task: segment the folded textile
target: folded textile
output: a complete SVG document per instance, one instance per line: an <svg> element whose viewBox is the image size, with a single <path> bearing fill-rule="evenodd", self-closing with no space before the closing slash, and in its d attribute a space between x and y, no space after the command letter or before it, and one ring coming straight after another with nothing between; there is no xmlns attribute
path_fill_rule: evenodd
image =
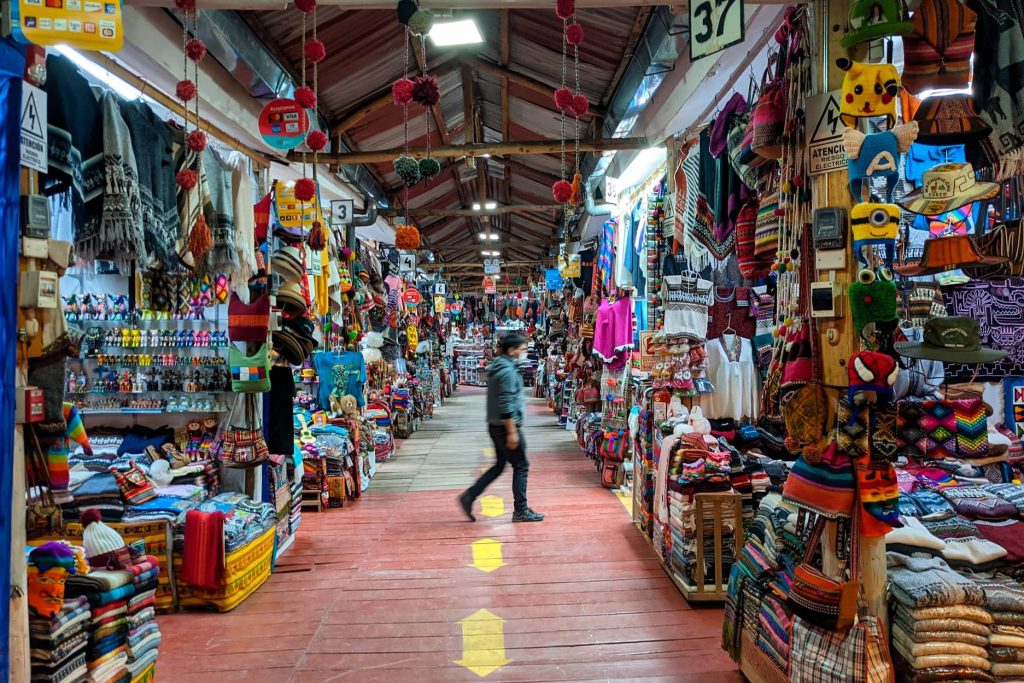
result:
<svg viewBox="0 0 1024 683"><path fill-rule="evenodd" d="M215 589L221 586L225 564L225 515L223 511L204 512L197 510L190 510L186 515L184 552L183 556L182 579L189 584L200 588Z"/></svg>
<svg viewBox="0 0 1024 683"><path fill-rule="evenodd" d="M105 591L100 593L91 593L86 596L94 607L103 606L115 602L123 601L134 593L135 588L132 584L128 584L109 591Z"/></svg>
<svg viewBox="0 0 1024 683"><path fill-rule="evenodd" d="M911 667L915 669L924 669L938 667L949 666L964 667L978 669L984 671L990 671L992 666L987 657L987 652L985 657L970 655L949 654L947 655L929 655L920 657L906 658Z"/></svg>
<svg viewBox="0 0 1024 683"><path fill-rule="evenodd" d="M991 645L1005 647L1024 648L1024 636L1004 633L992 633L989 637L989 641Z"/></svg>
<svg viewBox="0 0 1024 683"><path fill-rule="evenodd" d="M999 611L992 611L991 614L993 619L993 623L997 624L1018 625L1024 625L1024 613Z"/></svg>
<svg viewBox="0 0 1024 683"><path fill-rule="evenodd" d="M83 680L87 673L86 654L82 653L71 658L56 668L43 665L31 666L31 682L36 683L69 683Z"/></svg>
<svg viewBox="0 0 1024 683"><path fill-rule="evenodd" d="M130 583L132 578L132 573L125 571L93 570L84 574L76 574L68 576L65 585L65 596L76 597L90 593L100 593L113 590Z"/></svg>
<svg viewBox="0 0 1024 683"><path fill-rule="evenodd" d="M915 516L923 520L941 520L951 517L956 514L949 502L938 493L930 490L920 490L906 496L918 511ZM901 496L901 502L905 496Z"/></svg>
<svg viewBox="0 0 1024 683"><path fill-rule="evenodd" d="M1024 586L1004 576L998 575L991 578L971 577L973 584L983 591L985 605L994 612L1024 613ZM1000 623L997 617L996 623Z"/></svg>
<svg viewBox="0 0 1024 683"><path fill-rule="evenodd" d="M1024 678L1024 664L1020 663L997 663L992 665L991 672L996 676L1000 678L1011 676Z"/></svg>
<svg viewBox="0 0 1024 683"><path fill-rule="evenodd" d="M919 636L931 632L947 632L952 631L969 633L989 638L990 630L988 625L982 624L965 619L935 619L912 622L906 619L903 614L897 614L894 621L912 636Z"/></svg>
<svg viewBox="0 0 1024 683"><path fill-rule="evenodd" d="M944 666L918 670L913 672L905 679L905 683L994 683L995 677L984 670L961 666Z"/></svg>
<svg viewBox="0 0 1024 683"><path fill-rule="evenodd" d="M968 655L987 658L988 654L986 648L976 645L959 642L948 642L933 640L914 641L901 627L894 626L892 630L894 644L903 656L909 661L917 657L940 655Z"/></svg>
<svg viewBox="0 0 1024 683"><path fill-rule="evenodd" d="M1014 647L990 645L988 649L990 660L994 663L998 662L1009 663L1024 663L1024 648L1018 648Z"/></svg>
<svg viewBox="0 0 1024 683"><path fill-rule="evenodd" d="M941 493L959 513L970 519L984 519L998 521L1018 517L1017 508L1012 504L980 487L966 486L944 488Z"/></svg>
<svg viewBox="0 0 1024 683"><path fill-rule="evenodd" d="M1006 550L1005 562L1014 565L1024 563L1024 523L1016 520L1010 520L1002 522L987 522L979 520L976 525L982 537Z"/></svg>
<svg viewBox="0 0 1024 683"><path fill-rule="evenodd" d="M911 553L921 552L933 555L941 555L946 543L935 536L924 526L920 520L914 517L901 517L902 527L892 529L885 537L886 548L890 551L901 552L896 548L907 550Z"/></svg>
<svg viewBox="0 0 1024 683"><path fill-rule="evenodd" d="M964 567L979 570L986 568L992 568L998 564L1003 564L1008 551L998 545L983 538L958 538L946 540L942 556L951 566Z"/></svg>
<svg viewBox="0 0 1024 683"><path fill-rule="evenodd" d="M79 650L84 650L89 638L88 633L83 631L65 640L59 645L55 647L36 647L34 643L30 653L33 665L39 664L41 665L58 666L63 664L67 658L78 654Z"/></svg>
<svg viewBox="0 0 1024 683"><path fill-rule="evenodd" d="M922 524L935 536L940 539L945 540L952 538L977 537L980 535L976 526L973 522L960 515L954 515L954 516L939 520L922 520Z"/></svg>
<svg viewBox="0 0 1024 683"><path fill-rule="evenodd" d="M959 604L976 605L985 604L985 593L977 583L955 572L940 558L915 558L887 552L888 575L892 585L892 594L895 599L908 607L934 607Z"/></svg>
<svg viewBox="0 0 1024 683"><path fill-rule="evenodd" d="M910 609L897 605L894 610L903 614L911 621L938 619L965 619L984 624L992 624L994 620L991 613L982 607L967 605L952 605L932 608Z"/></svg>
<svg viewBox="0 0 1024 683"><path fill-rule="evenodd" d="M983 489L1012 504L1016 507L1019 513L1024 514L1024 486L1010 483L996 483L981 486Z"/></svg>

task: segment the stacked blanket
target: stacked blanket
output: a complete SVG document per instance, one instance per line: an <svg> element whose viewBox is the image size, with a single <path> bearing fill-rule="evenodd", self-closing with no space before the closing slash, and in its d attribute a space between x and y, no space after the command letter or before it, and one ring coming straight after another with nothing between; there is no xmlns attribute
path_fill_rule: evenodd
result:
<svg viewBox="0 0 1024 683"><path fill-rule="evenodd" d="M957 680L990 681L991 664L988 649L992 632L993 618L985 608L986 594L981 585L953 570L943 559L913 557L889 552L887 556L892 612L891 634L894 652L904 661L908 681L951 680L939 677L947 670L957 670Z"/></svg>
<svg viewBox="0 0 1024 683"><path fill-rule="evenodd" d="M68 577L65 587L65 596L85 597L91 606L90 632L86 660L90 680L94 683L104 683L122 680L128 676L128 602L135 592L132 571L119 571L96 570L88 573Z"/></svg>
<svg viewBox="0 0 1024 683"><path fill-rule="evenodd" d="M985 606L988 610L992 623L988 646L988 655L991 662L991 673L997 681L1018 681L1024 679L1024 586L1004 576L998 575L990 579L977 578L974 582L983 590L985 597Z"/></svg>
<svg viewBox="0 0 1024 683"><path fill-rule="evenodd" d="M86 650L89 638L88 627L91 617L89 603L85 597L65 599L64 607L53 621L34 616L30 617L31 673L32 683L55 683L84 680L87 674L86 661Z"/></svg>
<svg viewBox="0 0 1024 683"><path fill-rule="evenodd" d="M128 669L133 680L156 663L161 636L155 620L155 600L159 571L158 558L147 556L132 567L132 584L136 593L128 600L127 615Z"/></svg>

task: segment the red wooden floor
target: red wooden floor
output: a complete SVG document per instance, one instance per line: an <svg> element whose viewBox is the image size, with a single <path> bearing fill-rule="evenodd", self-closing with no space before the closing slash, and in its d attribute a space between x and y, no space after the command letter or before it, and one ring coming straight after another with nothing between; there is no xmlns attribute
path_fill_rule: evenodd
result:
<svg viewBox="0 0 1024 683"><path fill-rule="evenodd" d="M722 683L742 680L718 645L722 615L720 608L690 608L663 573L651 549L632 524L620 501L598 485L597 473L539 400L531 403L527 429L531 467L529 494L531 507L548 515L543 524L511 524L510 471L491 487L487 511L496 517L479 516L476 525L466 522L453 502L458 489L487 462L481 392L463 388L401 449L423 454L423 466L408 480L405 492L370 491L356 504L340 510L304 514L296 544L283 556L278 572L250 599L228 614L184 613L159 618L163 637L157 669L158 680L176 683L244 681L248 683L348 681L369 682L627 680ZM439 480L437 471L450 471L452 484L445 490L414 490ZM381 465L382 474L402 461L402 450L394 463Z"/></svg>

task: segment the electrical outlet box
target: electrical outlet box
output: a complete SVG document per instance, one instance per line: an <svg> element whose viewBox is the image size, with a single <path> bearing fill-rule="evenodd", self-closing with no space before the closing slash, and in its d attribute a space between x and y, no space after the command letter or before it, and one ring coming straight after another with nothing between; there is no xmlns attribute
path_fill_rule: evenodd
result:
<svg viewBox="0 0 1024 683"><path fill-rule="evenodd" d="M815 250L832 250L845 249L847 242L848 223L846 209L833 207L823 207L815 210L813 216L812 231Z"/></svg>
<svg viewBox="0 0 1024 683"><path fill-rule="evenodd" d="M847 263L847 253L845 249L838 249L834 250L815 250L815 267L817 271L832 270L845 270Z"/></svg>
<svg viewBox="0 0 1024 683"><path fill-rule="evenodd" d="M41 422L45 419L44 400L44 393L43 389L33 386L22 387L16 393L16 407L15 424L29 424Z"/></svg>
<svg viewBox="0 0 1024 683"><path fill-rule="evenodd" d="M25 271L20 274L19 297L19 306L23 308L52 309L58 307L57 296L58 277L56 273L45 271Z"/></svg>
<svg viewBox="0 0 1024 683"><path fill-rule="evenodd" d="M47 259L49 255L48 239L29 237L23 237L21 247L21 256L26 258L43 259Z"/></svg>
<svg viewBox="0 0 1024 683"><path fill-rule="evenodd" d="M811 282L811 318L834 318L839 317L840 304L839 299L841 292L839 286L833 282Z"/></svg>

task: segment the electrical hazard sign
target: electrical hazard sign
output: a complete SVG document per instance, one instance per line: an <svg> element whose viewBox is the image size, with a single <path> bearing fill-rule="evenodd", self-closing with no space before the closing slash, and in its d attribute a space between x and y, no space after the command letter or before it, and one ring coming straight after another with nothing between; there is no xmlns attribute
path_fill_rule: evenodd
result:
<svg viewBox="0 0 1024 683"><path fill-rule="evenodd" d="M841 91L837 90L809 98L806 103L808 137L807 142L810 164L809 173L815 175L846 168L846 156L843 148L842 135L844 127L840 118L840 103Z"/></svg>
<svg viewBox="0 0 1024 683"><path fill-rule="evenodd" d="M20 129L20 157L21 165L46 174L48 168L47 107L47 95L45 91L26 82L22 84L22 95Z"/></svg>

